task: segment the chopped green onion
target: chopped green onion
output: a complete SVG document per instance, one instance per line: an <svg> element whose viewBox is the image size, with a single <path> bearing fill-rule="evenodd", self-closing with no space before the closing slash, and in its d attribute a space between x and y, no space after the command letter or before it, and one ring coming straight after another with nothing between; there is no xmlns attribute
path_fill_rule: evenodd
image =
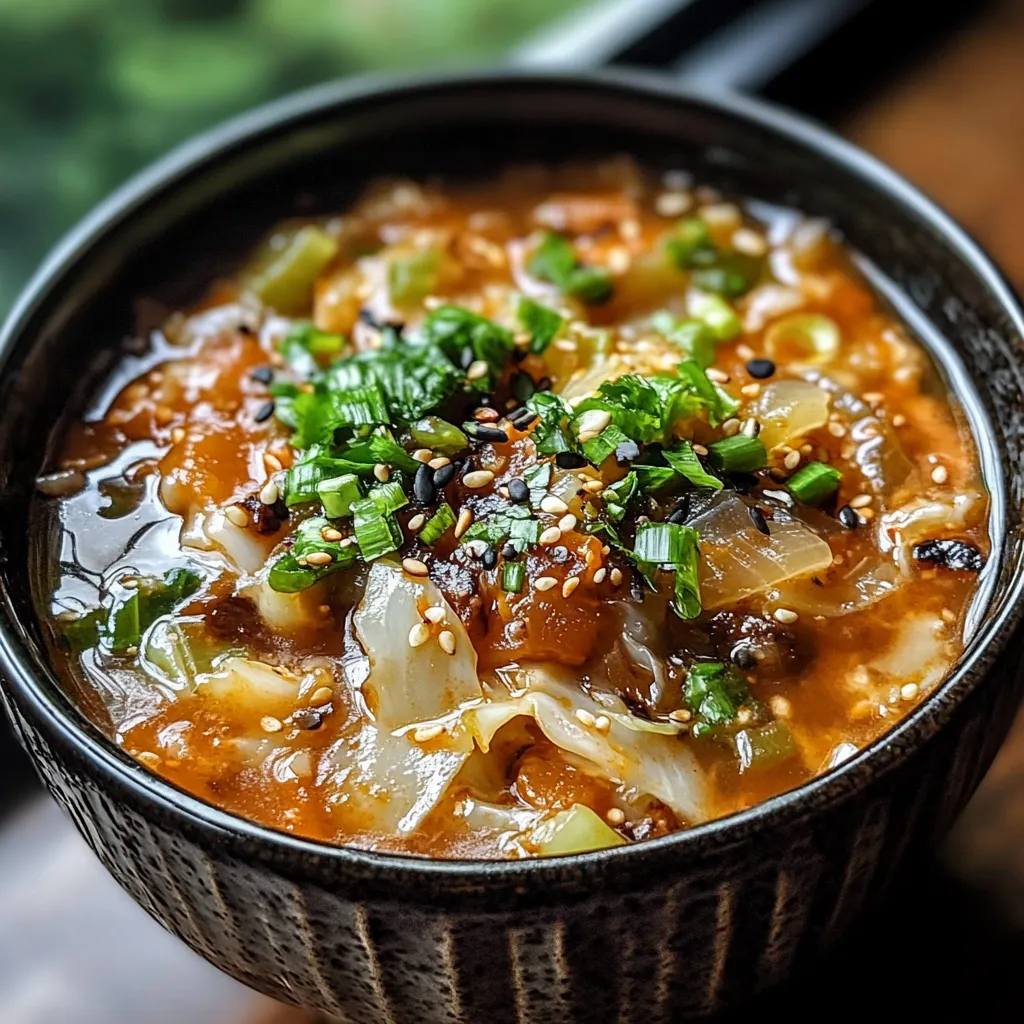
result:
<svg viewBox="0 0 1024 1024"><path fill-rule="evenodd" d="M642 463L634 463L632 469L641 489L645 492L653 492L661 490L671 485L679 482L679 476L671 466L661 466Z"/></svg>
<svg viewBox="0 0 1024 1024"><path fill-rule="evenodd" d="M423 325L424 336L429 343L440 348L453 363L459 363L467 349L471 352L473 361L482 361L488 366L488 374L469 382L475 390L487 391L510 357L514 346L512 333L499 325L462 307L447 305L440 307L429 314Z"/></svg>
<svg viewBox="0 0 1024 1024"><path fill-rule="evenodd" d="M309 378L314 376L322 366L339 356L344 349L345 339L340 335L328 333L320 330L309 322L295 327L279 344L279 350L291 368L300 375Z"/></svg>
<svg viewBox="0 0 1024 1024"><path fill-rule="evenodd" d="M299 229L281 248L273 249L276 239L272 239L268 248L266 266L249 278L248 286L265 304L285 316L302 315L311 306L313 287L316 279L338 252L338 242L316 226L308 225Z"/></svg>
<svg viewBox="0 0 1024 1024"><path fill-rule="evenodd" d="M597 305L606 301L611 297L613 288L610 274L605 270L581 265L573 246L566 237L550 231L531 256L527 264L528 271L537 278L555 285L563 293L580 299L585 303Z"/></svg>
<svg viewBox="0 0 1024 1024"><path fill-rule="evenodd" d="M361 554L366 561L371 561L399 548L403 539L401 530L391 513L385 511L384 503L372 493L368 497L355 503L352 507L354 532Z"/></svg>
<svg viewBox="0 0 1024 1024"><path fill-rule="evenodd" d="M811 462L800 468L789 480L787 486L791 493L800 500L812 505L820 505L830 498L836 493L842 479L842 474L838 469L819 462Z"/></svg>
<svg viewBox="0 0 1024 1024"><path fill-rule="evenodd" d="M510 593L519 593L522 589L526 573L526 565L522 562L514 562L505 561L502 566L501 585L503 591Z"/></svg>
<svg viewBox="0 0 1024 1024"><path fill-rule="evenodd" d="M415 422L410 429L412 438L420 447L426 447L450 457L465 449L469 443L465 433L457 426L437 416L426 416Z"/></svg>
<svg viewBox="0 0 1024 1024"><path fill-rule="evenodd" d="M357 557L356 547L352 544L325 540L322 533L332 526L326 518L318 516L304 520L297 529L292 550L280 555L269 568L267 579L270 587L279 593L295 593L306 589L325 577L353 565ZM304 558L315 553L325 553L331 556L331 561L324 565L314 565L304 564ZM366 503L370 499L359 499Z"/></svg>
<svg viewBox="0 0 1024 1024"><path fill-rule="evenodd" d="M734 309L721 296L704 292L693 292L689 298L688 307L690 315L704 322L711 330L719 341L730 341L742 333L742 321Z"/></svg>
<svg viewBox="0 0 1024 1024"><path fill-rule="evenodd" d="M693 276L694 284L706 291L734 298L744 294L750 289L750 281L744 274L737 270L722 266L698 269Z"/></svg>
<svg viewBox="0 0 1024 1024"><path fill-rule="evenodd" d="M621 521L624 517L629 505L640 489L639 476L633 469L625 477L607 487L601 494L608 517L615 522Z"/></svg>
<svg viewBox="0 0 1024 1024"><path fill-rule="evenodd" d="M441 254L435 247L429 247L404 258L395 258L388 263L388 292L392 303L397 306L408 306L420 302L436 289L440 270Z"/></svg>
<svg viewBox="0 0 1024 1024"><path fill-rule="evenodd" d="M551 483L553 472L552 462L547 461L532 464L523 471L523 478L528 487L530 503L535 508L539 507Z"/></svg>
<svg viewBox="0 0 1024 1024"><path fill-rule="evenodd" d="M331 518L339 518L351 515L351 508L354 502L360 500L363 496L358 476L350 473L320 481L317 490L318 496L324 508L325 514Z"/></svg>
<svg viewBox="0 0 1024 1024"><path fill-rule="evenodd" d="M669 341L680 348L704 370L715 362L718 339L708 325L701 320L691 319L678 321L668 312L663 310L656 313L652 319L652 325Z"/></svg>
<svg viewBox="0 0 1024 1024"><path fill-rule="evenodd" d="M691 483L698 487L705 487L715 489L721 489L723 485L721 481L707 472L701 464L690 442L682 441L672 449L665 449L662 454L674 471L684 477Z"/></svg>
<svg viewBox="0 0 1024 1024"><path fill-rule="evenodd" d="M379 485L370 490L367 497L375 503L384 515L389 515L408 505L408 498L400 484L394 481L390 481Z"/></svg>
<svg viewBox="0 0 1024 1024"><path fill-rule="evenodd" d="M692 389L707 410L709 422L713 425L717 425L732 416L739 409L739 402L719 385L711 381L704 370L693 359L685 359L677 365L678 374Z"/></svg>
<svg viewBox="0 0 1024 1024"><path fill-rule="evenodd" d="M702 610L698 572L700 560L698 533L695 529L683 525L664 522L642 524L637 530L633 553L638 562L671 567L675 572L673 611L682 618L689 619L697 617Z"/></svg>
<svg viewBox="0 0 1024 1024"><path fill-rule="evenodd" d="M432 545L451 528L456 524L456 517L453 510L449 504L443 503L421 529L417 538L424 544Z"/></svg>
<svg viewBox="0 0 1024 1024"><path fill-rule="evenodd" d="M415 459L399 444L388 434L376 434L368 439L367 448L375 463L382 463L396 468L408 473L414 473L422 464Z"/></svg>
<svg viewBox="0 0 1024 1024"><path fill-rule="evenodd" d="M708 444L708 458L714 468L724 473L750 473L767 466L767 453L763 442L758 438L740 433Z"/></svg>
<svg viewBox="0 0 1024 1024"><path fill-rule="evenodd" d="M674 265L681 270L687 270L699 266L707 266L717 258L719 252L710 238L708 225L702 218L692 217L679 221L674 230L665 243L666 250Z"/></svg>
<svg viewBox="0 0 1024 1024"><path fill-rule="evenodd" d="M771 721L766 724L738 731L733 738L741 773L751 769L762 768L795 755L799 750L789 727L785 722Z"/></svg>
<svg viewBox="0 0 1024 1024"><path fill-rule="evenodd" d="M542 354L561 329L565 321L563 317L553 310L527 297L520 297L517 308L517 319L524 330L530 334L529 350L536 354Z"/></svg>

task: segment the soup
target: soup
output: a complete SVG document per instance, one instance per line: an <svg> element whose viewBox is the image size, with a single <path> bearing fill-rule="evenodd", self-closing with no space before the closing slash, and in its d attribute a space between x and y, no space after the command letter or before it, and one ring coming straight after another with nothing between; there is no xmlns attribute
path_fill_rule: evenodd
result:
<svg viewBox="0 0 1024 1024"><path fill-rule="evenodd" d="M826 772L878 736L940 684L963 650L966 617L988 551L987 500L972 439L959 409L923 348L870 288L826 225L783 209L725 199L679 172L654 177L622 159L591 167L522 168L480 187L382 181L340 216L278 225L247 263L128 352L92 412L68 431L56 470L39 479L41 521L60 525L33 538L59 582L45 597L53 649L85 707L132 757L186 791L245 818L321 841L440 857L517 858L607 848L660 836L745 808Z"/></svg>

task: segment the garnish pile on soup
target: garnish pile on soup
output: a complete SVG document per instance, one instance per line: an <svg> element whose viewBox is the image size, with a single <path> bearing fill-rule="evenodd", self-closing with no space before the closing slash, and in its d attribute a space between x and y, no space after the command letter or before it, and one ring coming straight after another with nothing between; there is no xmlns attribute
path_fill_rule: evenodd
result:
<svg viewBox="0 0 1024 1024"><path fill-rule="evenodd" d="M340 216L278 225L249 263L127 353L96 408L67 434L56 469L38 483L61 525L44 556L61 567L49 604L54 644L99 722L144 766L206 801L269 826L332 843L442 857L518 858L593 850L653 839L750 806L840 764L906 714L941 682L963 650L965 620L988 549L986 494L967 424L925 351L867 284L825 224L786 210L724 198L681 173L650 177L623 160L587 167L517 170L481 188L382 181Z"/></svg>

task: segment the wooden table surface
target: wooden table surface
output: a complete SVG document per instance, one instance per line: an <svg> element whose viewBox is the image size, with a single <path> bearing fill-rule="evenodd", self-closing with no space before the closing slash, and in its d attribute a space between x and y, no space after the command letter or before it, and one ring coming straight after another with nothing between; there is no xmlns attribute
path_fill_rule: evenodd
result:
<svg viewBox="0 0 1024 1024"><path fill-rule="evenodd" d="M788 1020L862 1020L880 1013L941 1021L966 1018L982 1022L1020 1018L1024 960L1024 721L1022 717L985 782L942 850L904 882L888 903L868 918L821 965L739 1018L777 1012ZM40 801L23 809L20 829L0 841L0 1020L28 1024L104 1024L108 1021L145 1021L149 1024L312 1024L315 1016L277 1006L226 979L160 930L110 880L54 806ZM999 7L839 128L927 191L976 236L1024 292L1024 0Z"/></svg>

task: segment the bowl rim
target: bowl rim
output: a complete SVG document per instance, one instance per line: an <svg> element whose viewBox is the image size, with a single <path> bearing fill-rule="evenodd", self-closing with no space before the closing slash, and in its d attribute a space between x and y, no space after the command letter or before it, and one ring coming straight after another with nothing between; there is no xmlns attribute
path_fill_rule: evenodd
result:
<svg viewBox="0 0 1024 1024"><path fill-rule="evenodd" d="M19 641L16 618L5 596L0 625L0 669L10 702L72 749L78 757L148 809L157 809L183 825L237 842L239 852L285 874L287 870L274 852L291 855L301 862L316 858L355 876L405 875L410 882L430 883L422 897L484 885L512 888L526 881L560 887L571 877L650 868L652 864L734 847L760 826L790 824L838 803L893 770L946 724L1000 653L1024 613L1024 564L1018 551L1008 585L995 614L990 597L973 638L950 676L911 712L841 765L746 809L655 840L587 853L520 860L449 860L334 845L263 826L208 803L146 769L99 732L58 689L56 699L45 692L36 675L52 672L44 657L37 658ZM1024 336L1024 316L1015 293L980 246L938 206L881 161L801 115L754 98L690 87L650 71L617 69L594 71L499 68L405 75L371 74L317 85L254 108L194 136L143 169L98 204L57 242L20 294L0 330L0 380L9 372L12 354L35 312L61 287L80 259L145 201L173 187L182 176L213 167L239 144L296 127L306 118L367 101L398 103L404 95L471 88L574 87L659 103L679 102L752 123L853 174L931 227L997 301L1018 337ZM1001 554L1006 561L1012 555L1004 535Z"/></svg>

